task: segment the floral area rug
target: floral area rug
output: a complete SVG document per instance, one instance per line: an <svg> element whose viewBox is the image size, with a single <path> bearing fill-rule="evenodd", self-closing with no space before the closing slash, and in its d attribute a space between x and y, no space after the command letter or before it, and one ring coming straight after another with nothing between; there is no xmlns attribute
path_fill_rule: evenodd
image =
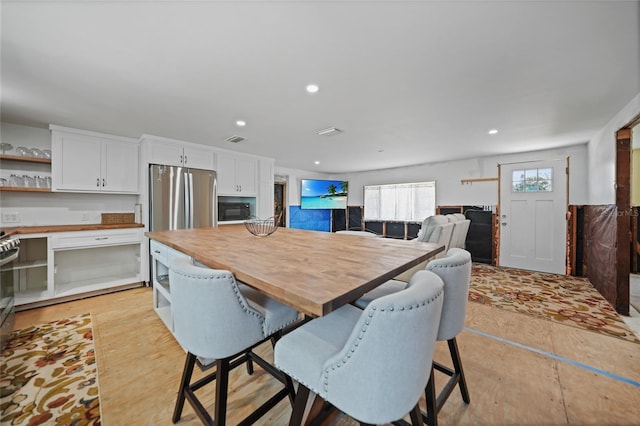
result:
<svg viewBox="0 0 640 426"><path fill-rule="evenodd" d="M616 311L600 294L586 278L552 274L494 266L474 262L472 270L469 297L470 301L547 319L560 323L639 343L640 341L624 322Z"/></svg>
<svg viewBox="0 0 640 426"><path fill-rule="evenodd" d="M6 348L2 351L0 373L0 425L63 425L68 426L101 425L101 417L94 344L93 340L91 314L85 314L66 319L23 329L14 332Z"/></svg>

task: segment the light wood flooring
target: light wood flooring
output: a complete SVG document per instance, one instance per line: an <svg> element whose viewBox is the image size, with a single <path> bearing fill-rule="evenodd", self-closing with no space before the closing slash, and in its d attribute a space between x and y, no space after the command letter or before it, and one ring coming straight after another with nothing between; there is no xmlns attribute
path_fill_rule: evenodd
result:
<svg viewBox="0 0 640 426"><path fill-rule="evenodd" d="M640 424L640 345L540 319L469 302L465 330L457 337L471 395L471 405L465 405L456 389L438 416L441 425L461 424L468 425L557 425L566 424L623 425ZM99 375L101 406L104 425L169 425L184 360L185 353L152 309L152 293L150 288L140 288L17 313L16 329L88 312L92 314ZM253 376L248 376L245 369L241 367L232 372L227 424L234 425L258 402L266 400L279 383L257 367ZM286 425L291 409L287 401L283 401L257 424L266 425ZM199 421L189 405L185 404L181 425L200 425ZM446 343L438 343L435 359L449 366ZM212 410L214 385L200 391ZM266 344L259 350L269 360L272 354L270 346ZM444 376L436 375L437 385L443 386Z"/></svg>

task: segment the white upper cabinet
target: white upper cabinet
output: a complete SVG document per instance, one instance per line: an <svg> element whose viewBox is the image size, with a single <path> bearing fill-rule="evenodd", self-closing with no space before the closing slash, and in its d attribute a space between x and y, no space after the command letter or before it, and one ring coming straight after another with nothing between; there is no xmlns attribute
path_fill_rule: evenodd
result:
<svg viewBox="0 0 640 426"><path fill-rule="evenodd" d="M272 159L265 158L259 160L259 184L258 207L258 216L263 219L268 218L274 215L274 160Z"/></svg>
<svg viewBox="0 0 640 426"><path fill-rule="evenodd" d="M149 140L149 163L166 165L181 166L209 170L213 170L214 158L214 152L211 148L205 147L198 147L176 142L168 142L156 140Z"/></svg>
<svg viewBox="0 0 640 426"><path fill-rule="evenodd" d="M74 132L69 129L52 126L52 191L127 193L135 194L139 192L139 145L135 139L126 138L81 131Z"/></svg>
<svg viewBox="0 0 640 426"><path fill-rule="evenodd" d="M253 196L257 195L257 185L256 181L257 177L258 163L257 159L250 157L240 156L224 153L219 153L217 157L217 166L216 170L217 176L218 195L237 196Z"/></svg>

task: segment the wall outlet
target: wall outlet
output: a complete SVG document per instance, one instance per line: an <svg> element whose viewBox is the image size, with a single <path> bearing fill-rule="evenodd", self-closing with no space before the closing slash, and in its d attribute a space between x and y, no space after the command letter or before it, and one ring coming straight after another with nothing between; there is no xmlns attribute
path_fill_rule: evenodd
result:
<svg viewBox="0 0 640 426"><path fill-rule="evenodd" d="M18 212L3 212L2 215L2 221L6 223L19 223L20 221L20 216Z"/></svg>

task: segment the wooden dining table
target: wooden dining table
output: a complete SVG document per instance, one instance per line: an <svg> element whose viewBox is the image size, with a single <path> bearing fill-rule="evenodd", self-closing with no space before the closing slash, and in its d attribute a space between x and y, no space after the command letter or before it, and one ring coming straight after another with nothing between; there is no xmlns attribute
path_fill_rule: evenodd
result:
<svg viewBox="0 0 640 426"><path fill-rule="evenodd" d="M147 237L192 257L196 261L210 268L228 270L240 281L296 309L307 316L316 317L324 316L344 305L354 301L370 290L444 250L445 245L387 238L379 238L286 228L280 228L274 233L265 237L257 237L250 233L242 223L216 227L146 232Z"/></svg>

